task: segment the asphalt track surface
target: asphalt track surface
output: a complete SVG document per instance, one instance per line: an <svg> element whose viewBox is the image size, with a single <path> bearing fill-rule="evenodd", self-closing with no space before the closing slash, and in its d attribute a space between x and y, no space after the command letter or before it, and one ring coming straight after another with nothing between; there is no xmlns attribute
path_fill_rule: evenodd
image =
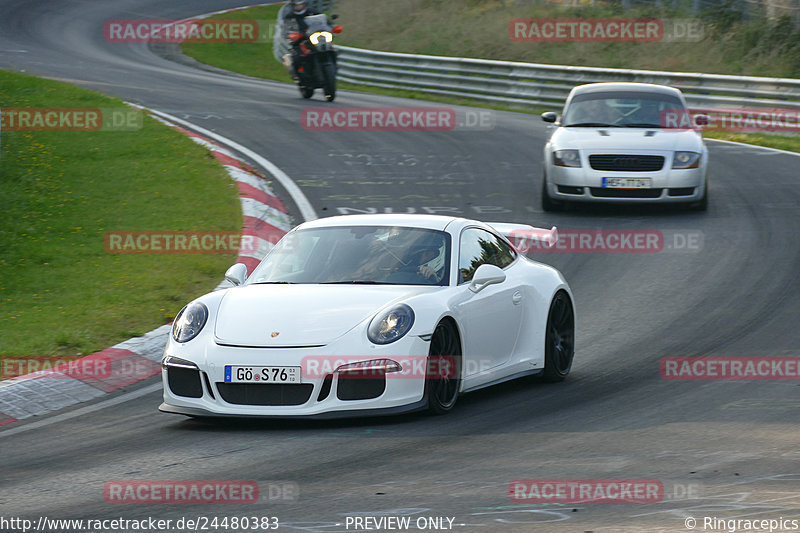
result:
<svg viewBox="0 0 800 533"><path fill-rule="evenodd" d="M741 146L711 143L711 204L707 214L659 208L591 208L547 216L539 210L539 171L546 126L530 115L494 111L491 131L319 133L299 126L303 107L326 105L302 100L293 86L223 74L161 57L144 44L109 44L101 31L106 19L141 18L175 19L238 5L236 0L103 0L0 0L0 67L65 80L175 115L228 137L271 160L298 183L320 216L365 209L454 213L485 220L514 221L562 228L653 229L702 235L702 246L676 251L674 236L661 253L561 253L536 256L562 270L575 292L579 324L575 365L567 382L555 385L520 380L461 397L455 412L445 417L410 416L338 422L238 422L210 425L156 412L161 394L153 392L87 413L0 437L0 517L176 519L201 516L277 516L284 531L346 531L347 516L449 517L461 531L687 531L683 520L693 516L702 530L704 517L752 519L800 519L800 392L797 381L669 381L659 375L659 359L668 356L800 356L800 160L794 156ZM265 500L252 505L114 505L104 501L103 484L113 480L256 480ZM518 479L656 479L664 483L665 497L658 503L513 504L508 497L509 482ZM343 91L333 106L424 106L429 104ZM269 500L270 483L297 483L300 496L284 501Z"/></svg>

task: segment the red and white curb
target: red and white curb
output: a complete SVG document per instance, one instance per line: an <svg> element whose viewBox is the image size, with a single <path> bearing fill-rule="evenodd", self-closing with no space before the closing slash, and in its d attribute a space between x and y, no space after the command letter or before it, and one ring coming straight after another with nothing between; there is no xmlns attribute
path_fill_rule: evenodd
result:
<svg viewBox="0 0 800 533"><path fill-rule="evenodd" d="M242 235L250 237L253 244L239 254L238 261L246 265L250 274L264 256L293 226L286 208L281 201L274 193L268 181L251 166L232 153L211 140L181 127L171 124L167 121L158 117L154 117L188 136L193 140L209 149L213 156L221 163L238 186L244 220Z"/></svg>
<svg viewBox="0 0 800 533"><path fill-rule="evenodd" d="M94 378L56 369L48 370L0 381L0 426L88 401L119 390L152 377L160 373L160 361L172 326L167 324L145 334L82 358L81 364L94 361L111 367L100 377ZM210 150L212 154L224 167L238 186L243 216L242 235L250 237L257 246L251 246L239 255L238 260L246 265L250 274L260 260L293 225L287 209L274 192L269 181L234 153L208 138L175 124L175 121L187 126L187 122L154 111L154 118L183 133ZM301 192L298 197L290 191L306 219L317 218ZM279 176L267 167L282 183L290 179L281 172ZM230 285L223 281L218 288ZM227 144L240 146L231 141Z"/></svg>

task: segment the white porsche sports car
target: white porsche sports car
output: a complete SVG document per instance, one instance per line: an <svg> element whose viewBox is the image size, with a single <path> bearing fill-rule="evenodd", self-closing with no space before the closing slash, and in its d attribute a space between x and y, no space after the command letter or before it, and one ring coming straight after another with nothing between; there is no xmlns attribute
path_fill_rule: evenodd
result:
<svg viewBox="0 0 800 533"><path fill-rule="evenodd" d="M707 173L708 153L701 134L694 126L708 123L704 114L691 119L682 93L677 89L665 86L639 83L594 83L574 87L568 96L561 118L554 112L543 113L542 119L556 126L543 151L542 206L545 211L555 211L568 202L648 202L693 204L695 208L706 209L708 201L708 186Z"/></svg>
<svg viewBox="0 0 800 533"><path fill-rule="evenodd" d="M248 278L244 264L236 264L225 274L233 287L209 293L188 304L176 316L162 362L164 398L160 411L199 417L228 416L277 417L327 417L398 413L426 409L439 415L453 409L459 394L526 375L541 374L546 381L561 381L569 374L574 354L575 316L571 290L559 271L521 256L504 234L555 241L555 231L514 224L490 224L458 218L427 215L357 215L324 218L296 226L273 248Z"/></svg>

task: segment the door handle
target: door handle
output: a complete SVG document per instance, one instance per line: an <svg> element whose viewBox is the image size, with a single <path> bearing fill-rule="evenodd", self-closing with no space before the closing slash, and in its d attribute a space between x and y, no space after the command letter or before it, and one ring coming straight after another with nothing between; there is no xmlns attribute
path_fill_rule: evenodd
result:
<svg viewBox="0 0 800 533"><path fill-rule="evenodd" d="M522 301L523 295L521 291L517 291L512 295L512 300L513 304L517 305Z"/></svg>

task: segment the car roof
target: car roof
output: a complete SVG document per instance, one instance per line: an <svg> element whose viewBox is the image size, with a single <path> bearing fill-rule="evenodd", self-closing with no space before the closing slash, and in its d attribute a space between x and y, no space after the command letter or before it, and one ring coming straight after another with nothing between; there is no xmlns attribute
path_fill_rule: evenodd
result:
<svg viewBox="0 0 800 533"><path fill-rule="evenodd" d="M302 229L342 226L397 226L423 228L443 231L451 222L464 219L457 217L438 215L414 214L362 214L358 215L344 215L322 218L302 224Z"/></svg>
<svg viewBox="0 0 800 533"><path fill-rule="evenodd" d="M581 85L577 86L572 89L571 96L588 93L597 92L623 91L634 92L643 92L667 94L677 96L681 95L681 91L676 88L662 85L644 83L626 82L603 82L601 83L594 83Z"/></svg>

